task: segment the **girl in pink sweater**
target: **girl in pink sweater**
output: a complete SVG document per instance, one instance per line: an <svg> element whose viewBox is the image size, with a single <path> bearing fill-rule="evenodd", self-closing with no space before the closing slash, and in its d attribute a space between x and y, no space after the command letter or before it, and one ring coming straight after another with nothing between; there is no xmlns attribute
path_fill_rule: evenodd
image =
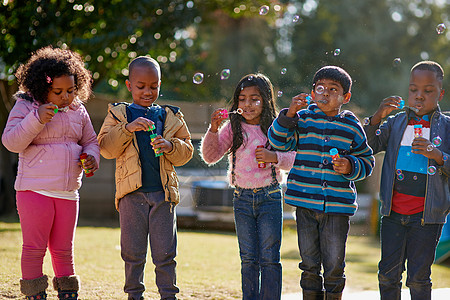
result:
<svg viewBox="0 0 450 300"><path fill-rule="evenodd" d="M266 299L275 300L281 298L282 267L280 261L280 251L282 231L282 194L280 186L281 176L281 169L289 171L293 164L295 152L280 152L271 150L267 138L267 130L276 116L275 101L273 87L269 79L264 74L250 74L243 77L237 85L233 96L231 112L227 112L221 109L214 111L211 118L211 124L202 142L201 153L203 160L210 165L219 161L225 154L229 158L229 184L235 188L233 203L236 231L240 250L243 299ZM230 119L222 128L218 129L228 114Z"/></svg>
<svg viewBox="0 0 450 300"><path fill-rule="evenodd" d="M55 274L53 285L58 292L59 299L73 300L78 298L79 278L75 274L73 256L73 244L78 215L79 203L79 190L83 172L80 155L86 153L83 166L91 175L98 167L99 149L95 133L88 114L82 102L87 101L91 93L91 75L80 56L74 52L50 47L46 47L36 51L25 65L21 66L15 74L21 91L15 94L16 102L10 113L2 137L2 142L8 150L19 154L19 165L15 184L17 205L22 231L23 242L21 262L22 276L19 287L27 299L46 299L46 289L48 285L48 278L43 273L42 265L47 248L49 249Z"/></svg>

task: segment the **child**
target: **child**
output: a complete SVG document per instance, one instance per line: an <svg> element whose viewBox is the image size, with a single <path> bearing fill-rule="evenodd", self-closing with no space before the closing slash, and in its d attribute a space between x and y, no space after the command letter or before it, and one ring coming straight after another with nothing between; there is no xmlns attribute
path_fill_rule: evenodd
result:
<svg viewBox="0 0 450 300"><path fill-rule="evenodd" d="M23 240L21 263L22 275L20 282L20 289L27 299L46 299L46 290L49 280L42 270L43 260L48 246L52 259L54 273L53 284L58 293L59 299L78 299L79 279L74 270L73 245L79 206L79 190L83 172L79 154L86 153L87 157L83 166L93 172L98 168L99 156L99 149L95 133L88 114L82 103L89 99L91 92L91 73L84 68L84 62L78 54L69 50L63 50L49 46L36 51L25 65L21 65L15 74L20 90L15 94L16 102L10 114L2 136L2 141L5 147L12 152L19 153L18 173L15 183L17 207L20 218Z"/></svg>
<svg viewBox="0 0 450 300"><path fill-rule="evenodd" d="M341 106L350 101L352 80L346 71L337 66L325 66L317 71L313 79L313 89L310 96L302 93L294 97L288 109L283 109L269 130L269 141L274 148L284 151L297 150L294 166L289 173L285 198L286 203L295 206L299 249L302 260L299 266L302 271L300 284L303 291L303 299L324 299L324 289L326 299L341 299L345 283L344 267L345 263L345 248L349 227L349 217L355 213L357 207L355 181L363 179L370 175L374 165L372 151L367 144L363 128L354 114L348 110L341 111ZM338 157L333 159L329 151L334 148L338 149ZM315 102L304 109L297 111L308 103L310 98ZM323 275L320 271L323 266Z"/></svg>
<svg viewBox="0 0 450 300"><path fill-rule="evenodd" d="M406 285L410 288L411 299L431 299L431 269L443 224L450 209L450 202L448 184L448 177L450 173L450 164L448 160L450 152L450 118L441 113L438 102L442 100L444 93L442 86L444 74L440 65L431 61L423 61L416 64L411 70L409 87L408 104L404 111L388 118L380 125L382 120L399 107L402 100L399 96L392 96L383 100L375 114L364 122L369 142L375 153L386 151L382 170L380 194L381 204L381 257L378 275L381 299L400 299L402 282L401 280L407 259L407 278Z"/></svg>
<svg viewBox="0 0 450 300"><path fill-rule="evenodd" d="M295 153L286 153L270 150L267 140L267 130L276 115L273 88L269 79L264 74L250 74L243 77L236 87L232 101L232 110L229 114L230 120L219 131L219 127L224 119L223 111L219 110L214 111L211 118L211 124L202 142L202 157L206 163L213 164L220 160L224 155L228 154L230 168L229 173L230 185L235 187L233 205L236 229L240 251L243 299L266 299L275 300L281 298L282 269L280 261L280 249L282 233L282 198L280 186L281 176L280 169L289 170L292 166ZM242 112L241 114L232 113L237 111Z"/></svg>
<svg viewBox="0 0 450 300"><path fill-rule="evenodd" d="M155 265L156 283L162 299L174 299L179 290L176 284L176 249L177 243L175 205L179 202L178 181L174 167L183 165L191 159L193 152L190 134L179 108L166 105L160 106L153 103L158 99L161 80L160 66L157 61L149 57L142 56L133 60L129 65L129 78L125 83L134 100L132 104L123 102L109 105L107 114L98 137L102 156L108 159L116 159L116 190L115 203L120 216L121 238L121 254L125 264L125 283L124 290L128 295L128 299L142 299L145 288L143 280L147 253L147 244L150 240L152 260ZM157 135L154 139L150 136L155 131Z"/></svg>

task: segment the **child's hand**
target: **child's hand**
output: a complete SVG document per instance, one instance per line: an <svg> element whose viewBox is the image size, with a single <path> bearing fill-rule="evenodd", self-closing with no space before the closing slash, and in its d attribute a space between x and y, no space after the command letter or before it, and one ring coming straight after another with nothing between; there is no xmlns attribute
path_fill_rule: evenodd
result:
<svg viewBox="0 0 450 300"><path fill-rule="evenodd" d="M257 161L260 162L274 163L278 163L278 159L276 153L265 148L264 148L260 147L262 148L257 148L255 152L255 156Z"/></svg>
<svg viewBox="0 0 450 300"><path fill-rule="evenodd" d="M346 175L351 173L352 171L352 167L350 162L347 158L343 157L341 157L334 160L333 161L333 167L334 171L340 174Z"/></svg>
<svg viewBox="0 0 450 300"><path fill-rule="evenodd" d="M421 137L418 137L413 140L412 145L412 152L416 154L420 154L430 159L433 159L441 165L443 164L442 156L442 152L440 150L433 146L433 145L430 141L425 138Z"/></svg>
<svg viewBox="0 0 450 300"><path fill-rule="evenodd" d="M140 131L148 131L150 127L152 127L154 124L155 123L148 119L143 117L140 117L129 123L124 127L129 131L131 132Z"/></svg>
<svg viewBox="0 0 450 300"><path fill-rule="evenodd" d="M381 103L378 109L373 116L371 120L371 124L374 125L379 123L386 117L394 110L398 109L398 106L402 98L398 96L391 96L386 98L381 102Z"/></svg>
<svg viewBox="0 0 450 300"><path fill-rule="evenodd" d="M220 125L224 119L222 113L220 111L224 109L219 108L212 113L211 118L211 124L210 131L214 133L218 132Z"/></svg>
<svg viewBox="0 0 450 300"><path fill-rule="evenodd" d="M287 114L286 112L286 116L291 118L295 116L297 112L298 111L303 107L307 106L308 102L309 101L305 98L310 95L305 93L301 93L293 97L291 102Z"/></svg>
<svg viewBox="0 0 450 300"><path fill-rule="evenodd" d="M92 172L94 172L98 169L95 157L91 155L88 154L83 165L81 161L78 162L78 165L84 169L89 170Z"/></svg>
<svg viewBox="0 0 450 300"><path fill-rule="evenodd" d="M172 143L163 138L161 135L157 135L151 144L153 147L153 149L158 149L155 153L160 154L158 153L168 152L172 151L173 147Z"/></svg>
<svg viewBox="0 0 450 300"><path fill-rule="evenodd" d="M37 112L41 123L45 124L51 121L54 115L56 114L54 110L58 107L55 104L51 103L45 103L47 104L40 105Z"/></svg>

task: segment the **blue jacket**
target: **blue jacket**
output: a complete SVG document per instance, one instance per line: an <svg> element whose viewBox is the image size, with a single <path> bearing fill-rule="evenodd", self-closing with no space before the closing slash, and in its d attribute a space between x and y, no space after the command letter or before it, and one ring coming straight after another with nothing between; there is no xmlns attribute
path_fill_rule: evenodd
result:
<svg viewBox="0 0 450 300"><path fill-rule="evenodd" d="M357 196L354 181L362 180L371 174L374 164L374 159L361 124L353 113L349 111L344 111L333 117L327 116L314 103L306 109L300 110L295 118L290 118L286 116L287 109L281 111L279 115L270 128L268 136L271 144L276 150L287 151L297 150L294 165L289 174L287 184L287 190L285 196L286 203L292 205L331 214L353 215L357 208L356 200ZM331 156L329 152L333 148L337 148L341 157L346 157L352 163L352 173L345 175L336 173L333 169Z"/></svg>
<svg viewBox="0 0 450 300"><path fill-rule="evenodd" d="M382 170L380 190L380 194L381 206L380 211L382 216L389 216L391 211L392 197L396 171L395 167L402 138L410 117L415 113L408 109L388 118L382 124L370 125L370 124L364 126L368 139L370 145L373 149L375 154L385 150L385 155ZM448 177L450 173L450 162L448 159L450 151L450 118L440 112L439 106L431 117L430 140L439 136L443 142L438 148L444 154L444 166L439 166L434 160L428 159L428 166L434 165L437 170L436 175L427 175L427 183L422 223L444 223L450 208L449 188ZM380 129L379 136L375 133Z"/></svg>

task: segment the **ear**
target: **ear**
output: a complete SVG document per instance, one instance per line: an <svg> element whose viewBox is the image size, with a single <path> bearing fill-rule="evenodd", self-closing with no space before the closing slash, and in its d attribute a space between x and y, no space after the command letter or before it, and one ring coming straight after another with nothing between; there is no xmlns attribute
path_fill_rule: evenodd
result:
<svg viewBox="0 0 450 300"><path fill-rule="evenodd" d="M351 96L351 92L348 92L344 95L344 99L343 104L347 104L350 100Z"/></svg>
<svg viewBox="0 0 450 300"><path fill-rule="evenodd" d="M129 80L127 79L126 78L125 83L129 91L131 92L131 84Z"/></svg>
<svg viewBox="0 0 450 300"><path fill-rule="evenodd" d="M445 93L445 91L446 90L442 89L440 94L439 97L438 102L440 102L442 100Z"/></svg>

